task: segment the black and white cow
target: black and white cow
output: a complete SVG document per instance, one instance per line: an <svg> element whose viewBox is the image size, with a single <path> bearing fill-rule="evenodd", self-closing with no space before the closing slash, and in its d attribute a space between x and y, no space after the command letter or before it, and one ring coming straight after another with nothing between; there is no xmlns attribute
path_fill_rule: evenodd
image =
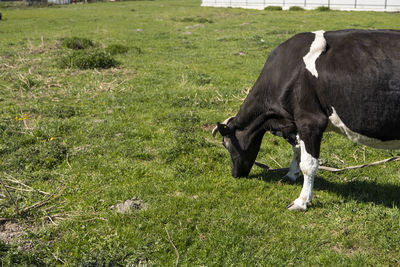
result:
<svg viewBox="0 0 400 267"><path fill-rule="evenodd" d="M241 106L236 116L227 119L213 130L213 136L218 132L223 136L223 144L230 153L232 161L232 176L237 177L248 176L260 148L263 136L267 131L284 138L293 146L294 155L286 177L294 182L303 172L304 182L300 195L288 208L292 210L305 210L312 200L314 176L319 165L318 160L323 132L327 130L333 130L346 136L354 142L376 148L387 149L400 148L400 31L392 30L341 30L336 31L305 33L298 34L278 46L269 56L255 84Z"/></svg>

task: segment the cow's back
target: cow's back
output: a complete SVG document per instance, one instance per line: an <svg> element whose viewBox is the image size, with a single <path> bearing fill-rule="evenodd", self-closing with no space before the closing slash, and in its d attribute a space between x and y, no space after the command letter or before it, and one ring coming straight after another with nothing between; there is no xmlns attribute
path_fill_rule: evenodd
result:
<svg viewBox="0 0 400 267"><path fill-rule="evenodd" d="M324 37L327 44L326 51L320 55L316 62L316 69L319 75L316 84L316 90L322 106L329 116L335 111L345 125L353 131L360 134L382 140L389 140L400 139L400 31L385 30L377 31L355 30L348 30L344 31L325 32Z"/></svg>

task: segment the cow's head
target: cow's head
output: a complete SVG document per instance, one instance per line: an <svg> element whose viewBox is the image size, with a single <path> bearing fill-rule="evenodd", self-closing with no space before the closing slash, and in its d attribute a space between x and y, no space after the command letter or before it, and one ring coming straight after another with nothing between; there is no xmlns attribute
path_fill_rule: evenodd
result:
<svg viewBox="0 0 400 267"><path fill-rule="evenodd" d="M236 178L239 177L244 177L248 176L258 154L260 147L262 139L263 134L259 134L256 132L250 130L252 129L243 130L237 129L233 126L228 123L234 118L232 117L226 120L222 123L217 123L217 127L215 127L213 131L214 137L218 131L223 137L222 143L225 148L230 152L232 163L232 176Z"/></svg>

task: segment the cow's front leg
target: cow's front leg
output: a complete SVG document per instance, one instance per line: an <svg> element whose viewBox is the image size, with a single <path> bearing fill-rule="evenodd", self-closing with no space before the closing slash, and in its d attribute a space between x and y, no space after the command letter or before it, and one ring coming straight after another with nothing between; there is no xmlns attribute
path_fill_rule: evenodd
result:
<svg viewBox="0 0 400 267"><path fill-rule="evenodd" d="M293 158L291 163L289 169L288 173L283 177L286 178L294 182L295 181L296 181L299 176L300 178L300 172L301 170L299 165L300 161L301 149L299 144L295 144L297 145L293 145Z"/></svg>
<svg viewBox="0 0 400 267"><path fill-rule="evenodd" d="M287 207L291 210L306 210L308 204L311 204L313 193L314 177L319 165L318 159L320 151L320 147L322 138L322 134L326 127L326 120L323 119L310 125L299 127L299 131L300 157L300 168L303 174L304 180L302 189L299 197L291 204Z"/></svg>
<svg viewBox="0 0 400 267"><path fill-rule="evenodd" d="M303 186L300 195L293 203L288 206L288 209L293 210L307 210L307 205L311 204L313 195L313 189L315 173L317 171L319 164L318 159L309 154L306 149L304 142L300 140L300 152L301 150L300 168L303 174L304 178Z"/></svg>

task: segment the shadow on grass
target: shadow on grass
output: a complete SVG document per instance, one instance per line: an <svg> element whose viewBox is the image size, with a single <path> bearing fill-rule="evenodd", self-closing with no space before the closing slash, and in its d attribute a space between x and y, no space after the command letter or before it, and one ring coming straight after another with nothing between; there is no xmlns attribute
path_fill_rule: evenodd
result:
<svg viewBox="0 0 400 267"><path fill-rule="evenodd" d="M367 203L374 203L377 205L383 205L391 208L395 206L400 207L400 186L391 184L378 184L374 181L360 181L356 180L343 183L339 181L335 182L329 181L322 176L316 176L314 187L315 190L323 190L335 193L349 199ZM275 171L263 171L257 174L251 175L247 179L259 179L268 182L278 181L289 184L298 184L301 189L303 182L303 177L300 177L296 182L292 182L282 177L288 172L280 169Z"/></svg>

